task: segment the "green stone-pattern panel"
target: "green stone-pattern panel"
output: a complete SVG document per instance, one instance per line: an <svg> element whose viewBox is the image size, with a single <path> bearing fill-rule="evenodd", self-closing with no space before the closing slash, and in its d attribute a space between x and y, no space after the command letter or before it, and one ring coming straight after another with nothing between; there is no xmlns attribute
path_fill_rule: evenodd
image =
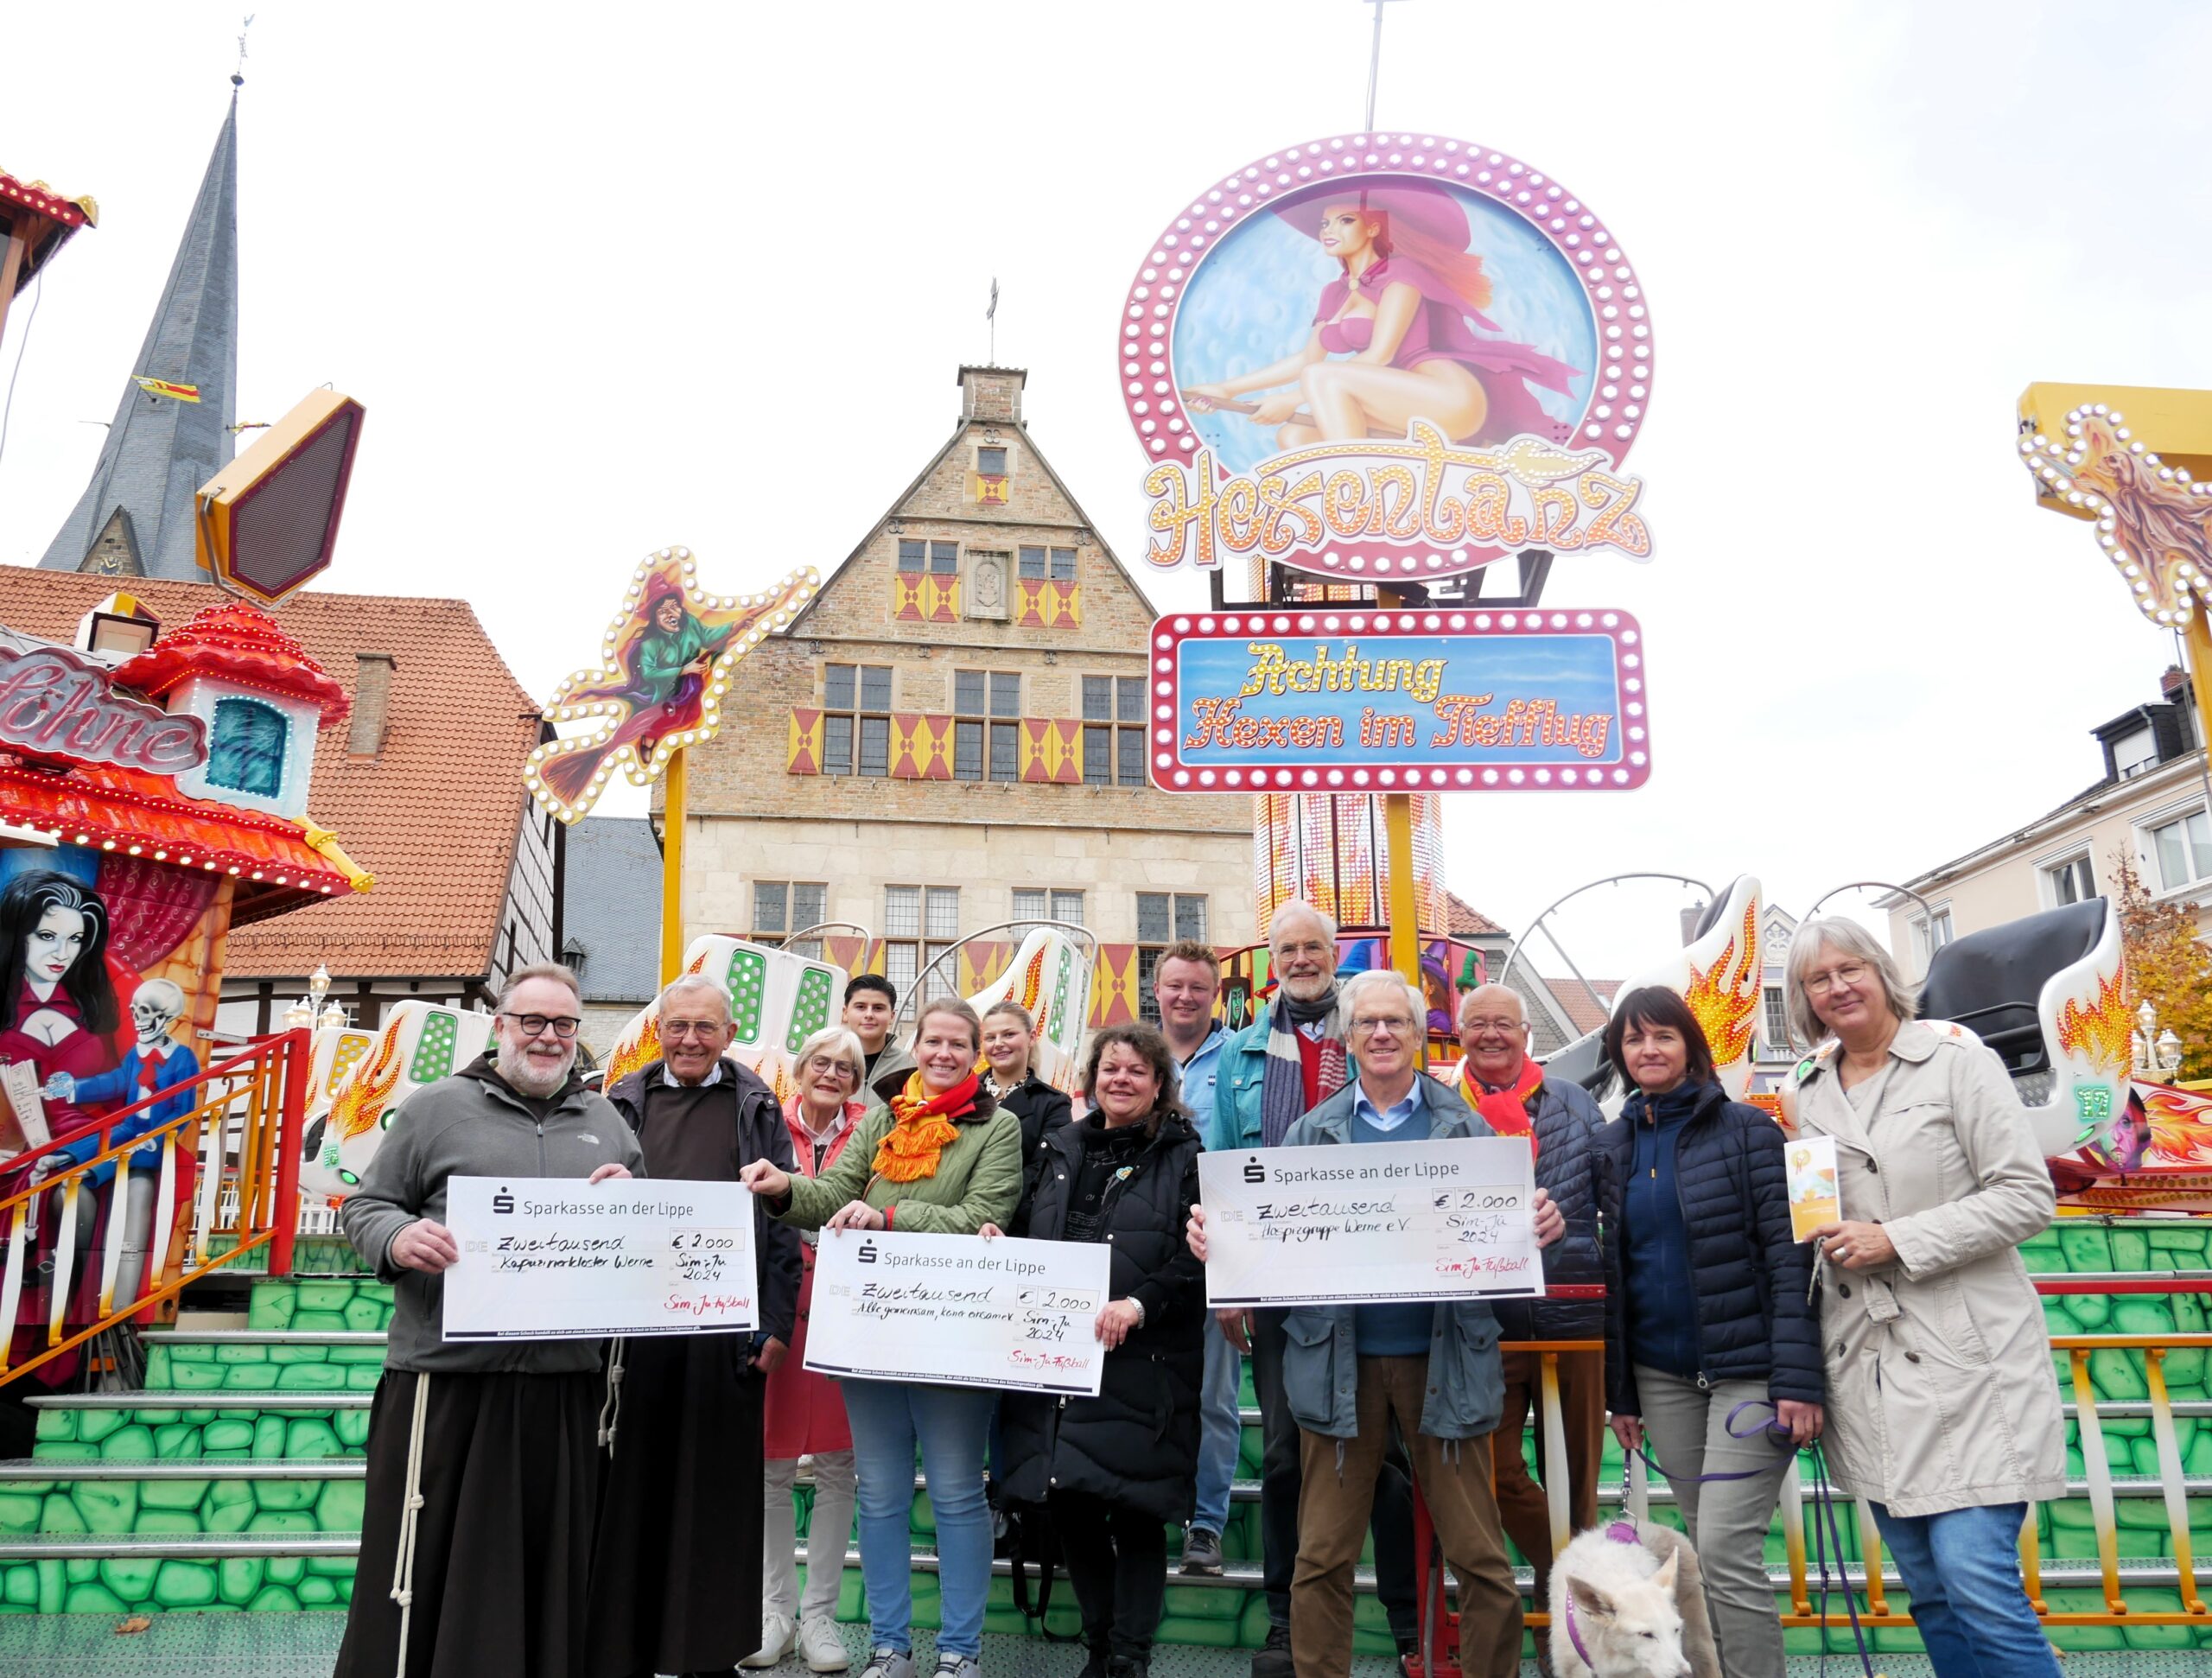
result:
<svg viewBox="0 0 2212 1678"><path fill-rule="evenodd" d="M164 1345L150 1336L149 1386L233 1395L238 1408L41 1411L35 1455L48 1459L355 1457L363 1452L369 1421L365 1409L259 1414L249 1395L272 1389L362 1391L373 1387L382 1363L379 1347ZM359 1530L362 1488L358 1481L31 1482L0 1486L0 1536L39 1531L129 1534ZM203 1562L132 1560L0 1562L0 1613L343 1607L351 1588L351 1559L232 1559ZM2121 1224L2069 1219L2022 1249L2035 1273L2212 1269L2212 1223ZM257 1329L383 1329L391 1312L391 1287L359 1277L256 1282L249 1320ZM2045 1300L2052 1334L2201 1332L2208 1323L2205 1295L2073 1296ZM1162 1641L1227 1649L1257 1647L1267 1631L1262 1593L1170 1584ZM2137 1626L2056 1629L2053 1640L2068 1650L2212 1649L2212 1627ZM2094 1559L2096 1537L2086 1497L2039 1509L2038 1530L2047 1559ZM2167 1557L2172 1548L2161 1501L2152 1497L2119 1499L2120 1551L2126 1559ZM2148 1419L2107 1419L2105 1454L2116 1474L2156 1476ZM2111 1351L2092 1358L2092 1376L2101 1400L2145 1397L2142 1354ZM2204 1353L2177 1351L2164 1359L2170 1391L2176 1401L2212 1399ZM1257 1504L1236 1503L1222 1541L1231 1561L1260 1556ZM2176 1421L2186 1472L2212 1476L2212 1420ZM1379 1601L1363 1596L1356 1608L1356 1649L1364 1656L1393 1652ZM991 1631L1023 1631L1008 1580L994 1579L985 1622ZM915 1623L933 1629L940 1618L937 1576L913 1575ZM2198 1557L2212 1555L2212 1498L2192 1503L2191 1542ZM925 1491L917 1495L910 1524L918 1550L934 1547L934 1515ZM865 1618L859 1573L850 1568L841 1581L839 1618ZM1063 1636L1077 1630L1077 1610L1065 1586L1056 1591L1049 1625ZM2147 1589L2128 1596L2138 1611L2178 1611L2177 1592ZM2099 1592L2050 1591L2053 1609L2100 1612ZM1262 1442L1256 1427L1243 1433L1239 1477L1258 1478ZM1872 1641L1884 1653L1918 1649L1911 1631L1878 1631ZM1793 1656L1821 1653L1822 1633L1799 1630L1786 1640ZM803 1485L795 1493L799 1532L808 1534L813 1491ZM1845 1511L1841 1547L1847 1560L1860 1557L1856 1524ZM1779 1567L1785 1555L1778 1520L1768 1538L1767 1560ZM1851 1650L1847 1626L1826 1634L1827 1653ZM1605 1480L1618 1481L1618 1451L1607 1438ZM2069 1471L2082 1473L2078 1441L2069 1423ZM1660 1506L1656 1518L1680 1524L1672 1506ZM1243 1402L1255 1404L1247 1368Z"/></svg>
<svg viewBox="0 0 2212 1678"><path fill-rule="evenodd" d="M393 1307L393 1287L359 1275L311 1279L269 1280L254 1282L251 1290L248 1327L266 1332L382 1332L388 1327ZM255 1349L231 1348L236 1353Z"/></svg>

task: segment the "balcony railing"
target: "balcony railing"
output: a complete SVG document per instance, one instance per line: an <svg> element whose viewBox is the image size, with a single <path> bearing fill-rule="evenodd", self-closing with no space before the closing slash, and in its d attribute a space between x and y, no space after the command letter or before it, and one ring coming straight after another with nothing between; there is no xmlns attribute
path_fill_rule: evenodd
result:
<svg viewBox="0 0 2212 1678"><path fill-rule="evenodd" d="M270 1274L288 1274L299 1221L297 1184L310 1037L302 1029L261 1039L183 1084L158 1092L10 1163L16 1190L0 1199L5 1266L0 1268L0 1385L15 1379L128 1318L144 1317L197 1278L266 1248ZM152 1227L137 1290L117 1300L129 1222L111 1195L92 1320L71 1324L71 1302L78 1284L79 1222L98 1216L96 1172L105 1165L119 1177L140 1149L159 1151ZM34 1331L29 1356L18 1351L16 1326L28 1273L48 1255L51 1267L43 1336ZM119 1143L113 1135L123 1122L183 1096L190 1109ZM26 1174L38 1161L82 1144L94 1139L99 1152L29 1180Z"/></svg>

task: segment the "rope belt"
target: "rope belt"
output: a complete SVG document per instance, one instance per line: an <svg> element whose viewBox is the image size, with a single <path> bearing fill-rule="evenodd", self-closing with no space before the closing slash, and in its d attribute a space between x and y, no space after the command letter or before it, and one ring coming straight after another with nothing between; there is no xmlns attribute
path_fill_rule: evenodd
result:
<svg viewBox="0 0 2212 1678"><path fill-rule="evenodd" d="M413 1594L412 1584L420 1513L424 1502L421 1489L429 1373L418 1370L411 1409L404 1499L391 1597L400 1607L398 1658L394 1678L405 1678Z"/></svg>

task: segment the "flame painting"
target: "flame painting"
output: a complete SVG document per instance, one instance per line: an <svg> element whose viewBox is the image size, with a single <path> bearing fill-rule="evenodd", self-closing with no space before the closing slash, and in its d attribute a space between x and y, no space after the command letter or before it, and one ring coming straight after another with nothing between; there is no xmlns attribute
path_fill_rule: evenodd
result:
<svg viewBox="0 0 2212 1678"><path fill-rule="evenodd" d="M1757 897L1754 893L1745 911L1739 936L1732 936L1713 964L1705 970L1690 963L1691 982L1683 988L1683 999L1706 1034L1716 1068L1732 1065L1749 1052L1755 1028L1760 984Z"/></svg>
<svg viewBox="0 0 2212 1678"><path fill-rule="evenodd" d="M394 1020L380 1033L374 1052L353 1079L334 1098L327 1121L327 1133L341 1143L374 1129L400 1077L402 1057L398 1050L400 1020Z"/></svg>
<svg viewBox="0 0 2212 1678"><path fill-rule="evenodd" d="M2123 972L2118 970L2096 976L2096 1001L2085 1007L2075 997L2066 998L2056 1016L2056 1033L2059 1048L2065 1054L2080 1056L2099 1072L2115 1078L2124 1077L2130 1065L2132 1022L2123 1002Z"/></svg>

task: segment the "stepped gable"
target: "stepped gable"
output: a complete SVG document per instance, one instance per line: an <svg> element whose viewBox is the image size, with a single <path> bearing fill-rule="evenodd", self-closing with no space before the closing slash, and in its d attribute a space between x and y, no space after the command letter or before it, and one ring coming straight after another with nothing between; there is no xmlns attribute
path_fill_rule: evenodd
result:
<svg viewBox="0 0 2212 1678"><path fill-rule="evenodd" d="M520 766L542 735L538 706L515 679L467 602L308 591L292 596L271 620L283 639L354 708L347 739L325 736L314 764L308 807L318 823L341 834L346 850L377 875L372 895L334 896L302 911L232 931L224 967L227 979L296 977L323 963L347 979L489 971L525 810ZM80 616L113 587L98 575L0 567L0 617L14 628L67 644ZM167 626L150 658L171 634L183 635L199 614L251 610L213 585L145 580L130 592ZM373 706L364 698L363 671L383 691Z"/></svg>
<svg viewBox="0 0 2212 1678"><path fill-rule="evenodd" d="M327 729L346 719L353 702L344 688L270 617L244 601L229 601L202 609L180 628L164 631L152 648L126 661L115 671L115 680L156 699L194 674L218 674L236 683L315 702L321 709L321 728Z"/></svg>

